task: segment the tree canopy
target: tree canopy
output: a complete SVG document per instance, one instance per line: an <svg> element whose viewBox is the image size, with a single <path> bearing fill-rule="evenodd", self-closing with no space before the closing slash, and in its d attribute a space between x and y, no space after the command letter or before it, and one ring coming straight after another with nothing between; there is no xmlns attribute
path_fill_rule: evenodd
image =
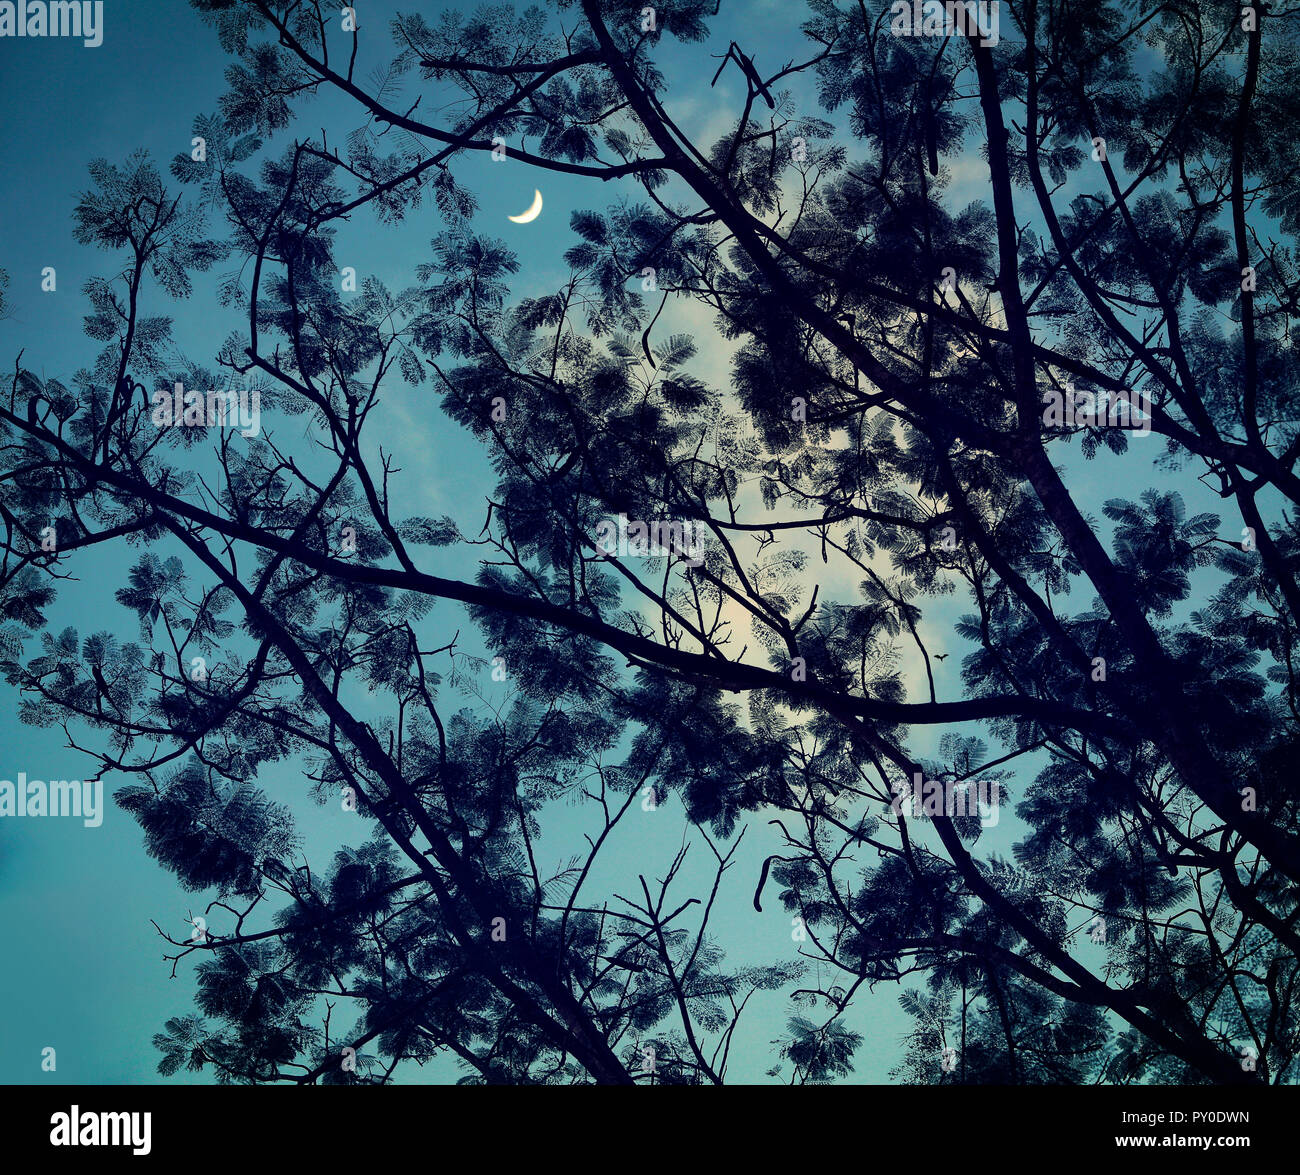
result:
<svg viewBox="0 0 1300 1175"><path fill-rule="evenodd" d="M1300 740L1300 493L1296 358L1300 6L1219 0L1006 0L997 32L900 30L897 4L819 0L791 6L782 60L745 42L743 4L577 0L379 19L310 0L191 0L231 59L219 112L195 119L196 152L95 162L74 215L76 241L108 254L111 273L87 282L85 330L104 350L69 388L15 361L0 412L4 673L31 724L63 724L141 826L147 851L208 903L194 938L171 937L173 965L196 967L198 1007L156 1037L164 1075L186 1066L234 1082L388 1082L409 1063L454 1056L468 1082L723 1083L754 992L779 993L790 1009L770 1075L795 1084L850 1076L863 1037L849 1011L864 991L893 982L913 1025L894 1075L917 1083L1290 1082L1300 1042L1300 795L1292 765ZM511 168L581 180L590 198L568 225L567 276L544 294L523 296L520 257L482 229L468 160L494 155ZM490 461L495 482L482 517L430 517L411 507L422 487L373 441L402 387L429 394L428 428L457 431ZM138 637L51 625L59 585L107 546L131 548L131 575L114 593ZM436 227L404 286L340 281L337 233L366 219L380 234L419 216ZM681 816L684 846L665 875L602 890L618 830L656 803ZM258 394L261 433L160 425L156 409L174 385ZM166 300L193 297L200 273L246 321L229 339L174 340ZM744 98L713 141L690 137L674 97L726 77ZM314 802L356 811L358 834L326 860L307 859L295 823ZM792 941L758 946L715 912L723 890L788 912ZM756 874L734 867L744 837L773 837ZM548 833L580 829L574 857L555 866ZM358 77L361 41L385 44L386 66ZM462 606L489 656L469 653L450 604ZM318 103L349 111L350 126L318 128ZM701 357L723 354L730 382L710 383ZM510 683L506 706L482 703L493 675ZM621 517L623 544L611 550L599 527ZM905 789L937 781L939 805Z"/></svg>

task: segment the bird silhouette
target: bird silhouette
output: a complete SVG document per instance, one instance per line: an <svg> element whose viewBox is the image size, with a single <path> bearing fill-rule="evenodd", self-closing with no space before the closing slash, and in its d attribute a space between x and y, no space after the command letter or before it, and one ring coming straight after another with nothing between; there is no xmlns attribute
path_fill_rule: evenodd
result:
<svg viewBox="0 0 1300 1175"><path fill-rule="evenodd" d="M98 695L96 699L96 709L99 714L103 714L103 703L105 699L120 718L123 714L115 700L99 664L95 663L91 665L92 675L98 690Z"/></svg>
<svg viewBox="0 0 1300 1175"><path fill-rule="evenodd" d="M950 654L940 654L934 656L934 660L940 661L946 659Z"/></svg>

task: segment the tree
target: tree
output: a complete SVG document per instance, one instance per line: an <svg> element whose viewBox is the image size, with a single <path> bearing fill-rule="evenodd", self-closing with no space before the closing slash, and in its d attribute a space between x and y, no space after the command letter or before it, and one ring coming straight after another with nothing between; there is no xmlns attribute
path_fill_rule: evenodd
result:
<svg viewBox="0 0 1300 1175"><path fill-rule="evenodd" d="M144 160L97 165L77 212L78 240L126 255L121 274L89 285L87 331L107 347L73 393L16 365L3 421L7 644L39 631L43 653L4 662L29 721L75 723L143 828L148 849L194 891L215 890L222 924L175 943L177 960L198 954L199 1016L167 1024L161 1071L212 1066L221 1081L387 1081L400 1063L452 1052L479 1082L720 1082L750 994L779 989L795 1003L773 1073L796 1083L844 1076L860 1039L842 1020L862 986L896 980L917 1028L897 1073L917 1082L1286 1082L1297 1052L1297 788L1285 766L1297 747L1297 384L1289 321L1296 308L1296 12L1199 0L1002 4L1002 30L898 28L893 6L811 0L802 27L808 54L774 70L745 45L737 16L691 0L654 13L622 0L393 20L390 67L365 86L353 75L359 31L314 1L193 0L234 58L220 114L197 121L208 155L172 161L191 207ZM169 295L227 256L240 262L221 289L249 320L216 358L279 416L309 415L314 447L218 442L214 480L181 459L202 430L160 427L150 386L176 380L167 322L138 308L146 273ZM361 440L397 380L437 387L446 415L486 446L499 480L477 538L462 519L402 516L397 470ZM505 150L512 164L587 178L596 208L572 216L571 277L551 294L511 299L517 258L470 226L476 199L456 170L468 155ZM781 838L753 882L756 908L775 886L816 980L795 954L729 970L710 917L748 816L769 819ZM684 855L632 896L592 892L602 847L641 797L676 791L713 881L681 899ZM408 288L340 294L332 234L350 216L398 222L432 195L444 224ZM117 599L140 618L140 642L44 630L58 579L91 547L125 542L143 549ZM664 38L695 46L711 33L736 37L719 64L747 95L717 143L693 143L673 119ZM321 868L298 858L287 801L258 785L281 762L301 763L317 800L352 805L374 834ZM489 671L425 614L434 600L462 603L515 692L501 714L446 707ZM656 328L668 301L702 307L733 354L726 392L692 373L698 342ZM357 110L345 152L307 133L276 139L324 91ZM591 821L583 852L551 876L537 841L565 799ZM926 624L945 596L962 601L960 685ZM1014 858L977 846L995 806L1016 799ZM1095 459L1127 479L1096 519L1082 503ZM956 207L954 169L986 163L986 198ZM439 557L479 547L473 580L438 575ZM1186 498L1209 488L1228 514L1189 513ZM600 524L621 516L627 543L611 550ZM815 83L821 110L800 109L791 89ZM184 385L217 386L197 363ZM57 516L57 551L39 538Z"/></svg>

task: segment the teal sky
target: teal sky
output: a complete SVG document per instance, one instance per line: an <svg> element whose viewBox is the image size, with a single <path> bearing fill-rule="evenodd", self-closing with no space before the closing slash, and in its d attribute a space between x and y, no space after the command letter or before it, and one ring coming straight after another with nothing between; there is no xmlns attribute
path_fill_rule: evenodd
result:
<svg viewBox="0 0 1300 1175"><path fill-rule="evenodd" d="M0 40L0 267L9 273L9 314L0 324L0 369L10 372L20 349L24 366L67 383L101 346L82 332L85 280L114 271L117 260L72 240L72 212L92 158L121 162L134 148L147 148L163 172L171 155L189 150L194 116L215 111L229 61L212 30L181 0L106 0L104 44L91 50L76 40ZM7 947L0 984L0 1083L139 1083L159 1080L151 1037L168 1017L193 1011L188 963L173 980L151 917L178 936L203 903L145 856L137 824L108 800L102 828L88 829L71 820L0 820L0 939ZM533 170L512 161L498 166L481 156L457 162L457 176L481 201L474 227L507 243L521 258L514 297L549 292L569 277L562 255L576 240L568 227L570 212L636 197L635 189ZM407 514L453 515L469 533L481 526L493 479L479 448L439 412L432 382L415 389L394 381L369 439L398 455ZM682 126L705 134L740 104L733 78L708 89L718 55L736 38L766 71L812 54L796 34L805 9L793 0L724 1L709 44L661 43L670 111ZM750 905L759 863L775 843L762 815L756 813L712 926L732 965L767 961L796 950L772 885L761 916ZM442 220L428 203L399 227L379 226L363 211L340 230L335 260L398 289L408 286ZM123 640L138 639L134 617L111 599L137 552L120 546L77 556L51 615L51 629L110 630ZM587 894L600 896L662 873L684 834L680 806L672 799L655 813L634 812ZM67 747L62 730L19 725L14 691L0 684L0 777L82 778L91 762ZM193 298L175 303L151 287L144 312L171 315L180 351L213 370L215 351L243 317L218 307L212 292L217 272L197 277ZM293 807L310 861L324 863L339 845L366 839L347 814L313 805L294 764L286 761L259 781L270 796ZM854 1082L884 1081L910 1023L897 1008L897 988L861 992L846 1022L864 1035ZM1071 481L1085 510L1098 514L1105 498L1162 481L1147 474L1163 443L1135 439L1126 458L1102 455ZM783 995L758 995L735 1038L731 1080L760 1080L774 1061L769 1045L792 1010ZM362 35L358 78L391 52L386 20L396 8L436 11L439 4L358 4ZM694 330L701 350L696 372L716 384L726 383L728 354L700 315L669 307L665 327ZM298 128L339 141L360 122L354 111L325 98L305 108L277 148ZM926 630L939 648L962 652L951 625L968 608L960 596L927 603ZM550 862L563 861L583 830L577 808L557 808L541 847ZM458 607L439 603L428 622L444 639L459 627L467 650L487 655ZM983 194L979 156L972 150L955 180L959 204ZM470 579L470 557L431 551L428 570ZM263 413L262 428L289 443L307 428L303 417L277 421ZM1183 477L1189 511L1223 509L1217 498ZM545 195L544 213L532 227L505 219L528 205L535 187ZM987 844L1006 854L1014 837L1014 819L1006 812ZM697 842L682 886L708 874L709 849ZM939 674L941 697L959 697L958 655ZM401 1074L404 1080L444 1080L460 1073L450 1065ZM913 754L926 756L941 731L914 737ZM41 1072L41 1049L57 1049L57 1072ZM57 270L57 292L41 292L41 270ZM805 81L794 92L810 113L819 113ZM484 697L503 701L509 688L483 681ZM1017 766L1016 780L1028 780L1028 759ZM1225 517L1226 534L1241 524Z"/></svg>

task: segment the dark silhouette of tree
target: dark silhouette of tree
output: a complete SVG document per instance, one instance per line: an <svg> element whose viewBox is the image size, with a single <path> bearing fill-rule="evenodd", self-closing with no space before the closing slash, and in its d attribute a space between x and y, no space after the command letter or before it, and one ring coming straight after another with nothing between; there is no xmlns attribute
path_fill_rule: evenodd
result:
<svg viewBox="0 0 1300 1175"><path fill-rule="evenodd" d="M198 955L199 1016L167 1023L161 1071L212 1066L221 1081L387 1081L399 1063L453 1052L473 1081L720 1082L750 994L781 989L795 1004L772 1073L795 1083L844 1077L860 1039L841 1019L862 986L912 978L902 999L916 1026L896 1075L918 1082L1285 1082L1297 1056L1297 669L1296 388L1297 36L1300 8L1206 0L1004 2L999 37L896 35L890 5L812 0L800 19L808 53L777 68L744 43L743 15L689 0L645 14L641 0L587 0L340 30L337 10L311 1L193 0L234 59L220 113L197 121L208 156L171 163L190 204L143 158L94 165L76 236L125 260L118 274L89 283L87 331L106 348L71 390L15 365L2 421L6 672L30 721L80 731L157 857L188 889L218 894L173 959ZM593 209L573 215L569 280L545 297L511 298L519 262L502 242L476 235L457 162L504 146L512 165L590 178ZM361 435L396 382L438 389L446 415L486 446L498 478L485 523L404 515L399 471ZM685 848L666 875L629 894L600 894L590 883L606 841L645 794L676 792L714 867L711 887L681 896ZM752 883L755 907L777 896L805 937L768 966L727 969L710 917L747 817L770 821L782 839ZM307 417L312 444L220 439L211 475L180 452L211 433L152 423L150 388L257 386L265 420ZM402 221L432 197L442 223L409 288L340 294L333 233L345 218ZM47 630L46 610L83 549L125 542L141 549L117 600L140 617L139 643ZM666 37L696 44L712 30L735 38L716 68L747 95L717 143L687 138L656 56ZM171 297L220 262L222 299L247 311L247 330L221 345L217 375L173 355L169 322L138 305L147 274ZM302 769L317 800L352 802L374 835L323 866L301 858L278 763ZM975 812L890 805L916 775L955 786L996 780L1022 823L1012 858L981 852ZM510 673L511 703L498 714L446 706L489 671L425 614L435 601L458 601ZM598 524L618 516L693 523L704 548L633 560L601 549ZM733 351L729 390L692 373L699 341L657 325L667 302L699 307ZM537 841L564 800L590 822L584 851L552 876ZM1047 416L1050 394L1139 403L1138 429ZM325 91L357 110L345 149L294 119ZM1129 480L1096 518L1079 501L1101 448ZM969 612L934 653L924 602L957 594ZM364 83L354 75L357 39L392 36L391 64ZM962 208L952 196L955 165L987 170L985 197ZM1187 512L1194 478L1222 499L1224 516ZM473 580L441 575L448 554L479 548ZM902 657L917 663L921 701L905 690ZM800 109L794 81L821 101Z"/></svg>

